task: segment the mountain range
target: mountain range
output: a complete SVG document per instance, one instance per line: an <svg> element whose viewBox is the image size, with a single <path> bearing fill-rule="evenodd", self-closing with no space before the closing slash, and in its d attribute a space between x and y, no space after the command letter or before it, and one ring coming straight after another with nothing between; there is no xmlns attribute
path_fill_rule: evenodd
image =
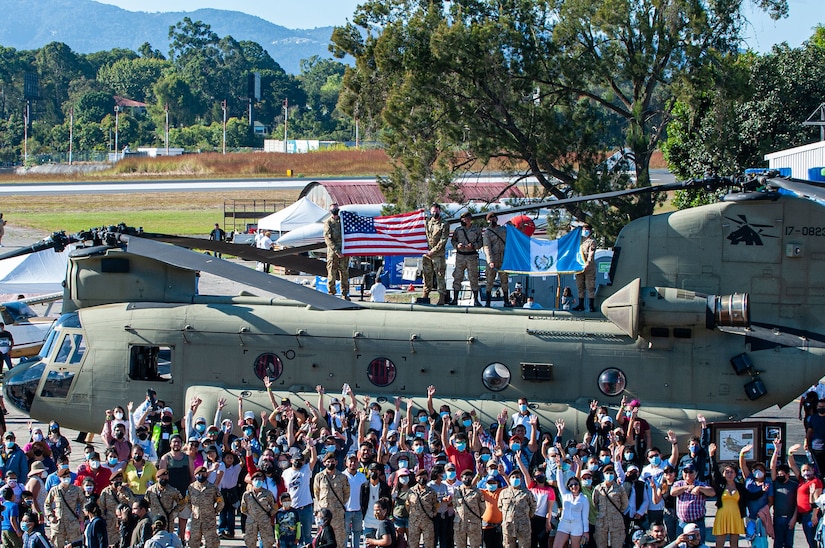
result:
<svg viewBox="0 0 825 548"><path fill-rule="evenodd" d="M2 0L5 14L0 20L0 45L21 50L35 50L51 42L62 42L78 53L89 53L117 48L136 50L145 42L167 54L169 41L169 28L186 17L209 24L212 30L221 37L230 35L238 41L247 40L258 42L286 72L296 74L300 73L300 60L316 55L325 58L331 58L328 46L333 27L320 27L312 29L290 29L252 15L230 10L204 9L188 12L147 13L130 11L91 0Z"/></svg>

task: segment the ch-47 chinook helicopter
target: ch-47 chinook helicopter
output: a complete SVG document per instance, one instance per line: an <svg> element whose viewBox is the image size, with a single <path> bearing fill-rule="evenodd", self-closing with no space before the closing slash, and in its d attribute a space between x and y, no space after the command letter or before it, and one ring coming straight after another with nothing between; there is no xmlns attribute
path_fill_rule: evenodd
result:
<svg viewBox="0 0 825 548"><path fill-rule="evenodd" d="M63 425L89 432L99 427L105 409L130 401L142 401L150 387L179 414L194 395L203 397L206 417L219 397L247 399L245 410L270 408L262 379L269 376L276 398L314 401L314 386L325 385L330 392L348 382L356 393L380 401L401 395L423 405L428 384L437 386L436 405L447 402L453 410L474 408L488 422L524 395L545 424L562 417L571 431L582 434L591 399L615 404L623 394L642 400L644 416L656 430L694 431L698 412L711 421L743 418L773 405L788 403L825 374L825 295L825 189L798 180L770 177L748 182L720 181L742 190L715 204L638 219L625 226L615 244L610 286L599 289L600 313L347 302L233 263L183 249L126 227L93 230L70 237L60 233L18 253L64 247L70 240L86 243L72 253L66 276L63 311L41 352L41 359L17 367L6 377L6 400L38 420L59 419ZM211 272L287 298L199 295L198 271ZM555 202L551 205L639 192L635 189ZM179 244L206 249L218 242L177 240ZM691 186L681 183L653 190Z"/></svg>

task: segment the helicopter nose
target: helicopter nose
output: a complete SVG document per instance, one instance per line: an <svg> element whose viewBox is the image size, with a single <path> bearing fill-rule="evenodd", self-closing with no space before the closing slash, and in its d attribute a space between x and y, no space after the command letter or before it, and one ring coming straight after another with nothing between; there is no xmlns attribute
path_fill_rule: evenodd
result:
<svg viewBox="0 0 825 548"><path fill-rule="evenodd" d="M38 384L45 368L45 363L42 359L28 363L20 364L12 369L6 376L4 383L5 400L26 414L30 413Z"/></svg>

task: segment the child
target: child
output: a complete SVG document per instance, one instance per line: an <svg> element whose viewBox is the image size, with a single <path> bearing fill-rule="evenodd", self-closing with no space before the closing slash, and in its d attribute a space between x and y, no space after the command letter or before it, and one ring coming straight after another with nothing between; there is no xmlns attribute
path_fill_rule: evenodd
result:
<svg viewBox="0 0 825 548"><path fill-rule="evenodd" d="M572 292L569 286L564 288L561 298L561 305L562 309L568 311L572 310L573 305L575 301L572 295Z"/></svg>
<svg viewBox="0 0 825 548"><path fill-rule="evenodd" d="M280 507L275 516L274 521L275 536L278 543L279 548L297 548L298 540L301 536L301 527L298 512L291 507L291 499L288 492L285 492L280 495Z"/></svg>

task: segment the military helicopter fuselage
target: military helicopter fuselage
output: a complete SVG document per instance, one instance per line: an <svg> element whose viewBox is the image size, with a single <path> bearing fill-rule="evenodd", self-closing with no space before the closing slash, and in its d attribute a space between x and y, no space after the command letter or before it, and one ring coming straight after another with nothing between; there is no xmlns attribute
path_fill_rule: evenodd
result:
<svg viewBox="0 0 825 548"><path fill-rule="evenodd" d="M348 382L356 394L391 403L394 396L411 397L422 407L429 384L437 387L435 404L448 403L453 410L475 409L488 424L505 407L514 412L519 397L526 397L545 425L564 417L568 430L582 434L591 399L615 405L624 394L642 400L644 417L656 430L695 431L698 412L711 421L744 418L773 405L786 405L825 374L825 327L819 310L825 302L825 230L821 206L809 200L752 192L730 201L640 219L625 226L616 243L610 285L600 289L601 314L540 310L495 309L366 303L354 310L323 310L294 301L247 296L199 296L196 272L117 249L80 253L70 259L64 301L65 313L52 332L39 360L14 369L5 383L6 399L38 420L56 419L72 428L94 432L103 421L105 408L143 400L150 387L180 416L194 394L205 401L200 413L209 417L219 397L246 398L245 410L272 409L261 379L268 375L276 398L316 404L315 385L323 385L331 394Z"/></svg>

